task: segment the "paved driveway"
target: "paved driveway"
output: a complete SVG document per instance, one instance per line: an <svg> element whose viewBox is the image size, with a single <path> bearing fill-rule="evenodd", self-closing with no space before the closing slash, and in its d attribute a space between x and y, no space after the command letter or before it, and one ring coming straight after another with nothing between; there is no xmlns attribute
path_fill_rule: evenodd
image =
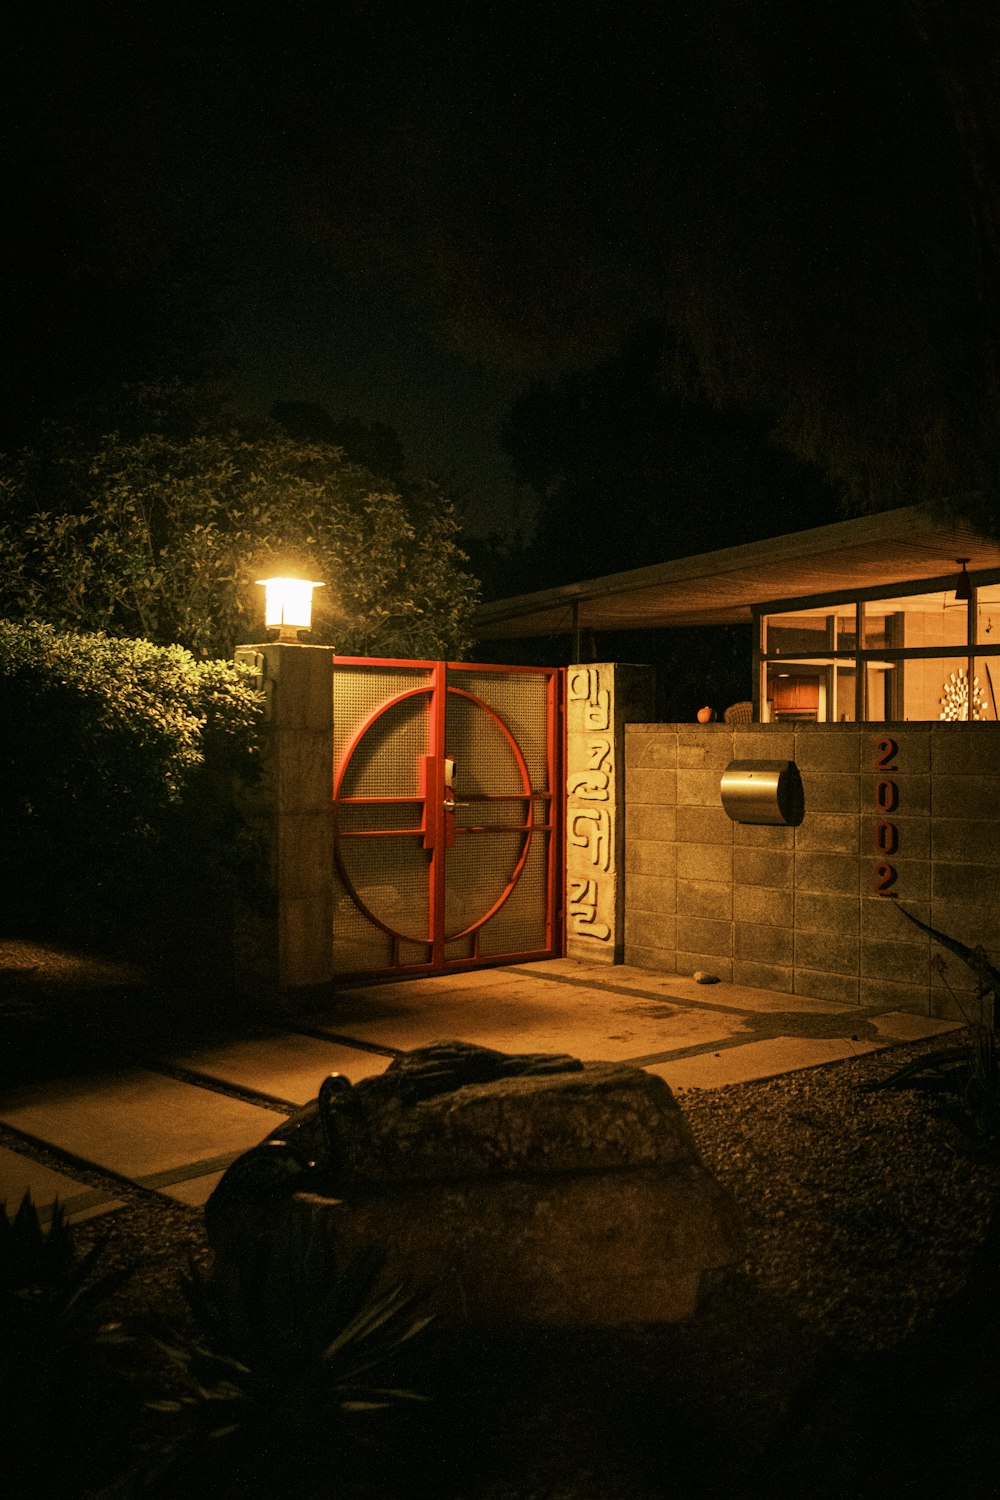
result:
<svg viewBox="0 0 1000 1500"><path fill-rule="evenodd" d="M396 1052L454 1038L512 1052L565 1052L583 1059L631 1062L663 1076L675 1091L716 1088L814 1066L953 1030L956 1024L886 1009L864 1009L728 984L702 985L691 979L630 968L580 964L566 959L344 990L322 1011L253 1029L237 1039L174 1051L167 1049L143 1066L0 1093L0 1123L9 1127L7 1145L0 1148L0 1196L13 1206L27 1188L42 1207L58 1195L71 1213L88 1214L116 1205L115 1187L123 1179L189 1203L203 1203L227 1164L274 1129L294 1108L313 1098L327 1072L342 1072L353 1082L383 1070ZM35 1142L52 1149L54 1161L39 1164L24 1148ZM85 1179L96 1172L106 1180L103 1190Z"/></svg>

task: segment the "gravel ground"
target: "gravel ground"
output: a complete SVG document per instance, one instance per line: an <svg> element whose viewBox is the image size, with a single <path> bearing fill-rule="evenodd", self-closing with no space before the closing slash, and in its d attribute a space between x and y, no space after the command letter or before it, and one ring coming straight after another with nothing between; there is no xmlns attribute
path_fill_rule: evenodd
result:
<svg viewBox="0 0 1000 1500"><path fill-rule="evenodd" d="M938 1116L928 1095L913 1089L864 1090L940 1044L927 1042L767 1080L715 1090L686 1090L678 1096L704 1162L737 1201L746 1243L746 1258L739 1272L761 1294L777 1301L808 1330L857 1353L890 1348L925 1322L962 1288L1000 1192L1000 1162L976 1161L957 1127ZM122 1210L76 1229L82 1245L109 1234L108 1258L140 1265L127 1301L134 1307L167 1290L191 1251L205 1254L202 1214L152 1191L115 1186L129 1200ZM34 1146L32 1154L66 1170L57 1154ZM0 1125L0 1144L25 1146ZM105 1182L100 1173L73 1171L95 1186Z"/></svg>
<svg viewBox="0 0 1000 1500"><path fill-rule="evenodd" d="M669 1328L496 1333L490 1340L428 1333L415 1345L410 1380L431 1395L423 1427L402 1430L371 1455L371 1496L431 1496L447 1500L658 1500L663 1496L842 1497L916 1495L992 1496L1000 1492L998 1440L1000 1300L996 1226L987 1231L1000 1196L1000 1163L973 1159L961 1132L937 1114L928 1095L910 1089L865 1091L910 1060L932 1053L940 1042L924 1042L766 1081L679 1096L704 1161L736 1199L745 1235L745 1260L707 1288L702 1307L691 1323ZM108 1235L103 1264L135 1263L137 1271L111 1311L132 1323L185 1320L177 1285L190 1255L208 1260L201 1214L146 1190L115 1184L124 1207L77 1228L81 1249ZM45 1004L63 1010L65 994L87 1011L133 978L102 972L88 991L73 968L44 989ZM17 976L6 1007L21 1036L37 1015L36 952L15 953ZM326 1469L289 1489L271 1477L260 1494L331 1494ZM152 1346L145 1345L151 1384L164 1379ZM65 1171L60 1158L37 1146L38 1156ZM69 1173L99 1186L100 1173ZM0 1144L22 1144L0 1126Z"/></svg>
<svg viewBox="0 0 1000 1500"><path fill-rule="evenodd" d="M681 1103L706 1163L736 1198L745 1233L746 1261L709 1288L697 1318L677 1328L499 1334L488 1344L427 1335L411 1377L428 1388L435 1417L415 1443L415 1460L385 1480L384 1493L449 1495L469 1500L612 1500L672 1494L791 1496L930 1494L919 1486L932 1471L938 1493L995 1494L977 1475L983 1448L980 1404L999 1398L997 1377L963 1332L942 1366L940 1334L960 1299L1000 1194L1000 1164L971 1159L959 1130L936 1115L927 1096L913 1090L863 1090L935 1047L924 1043L758 1083L681 1094ZM184 1321L177 1283L190 1255L207 1258L201 1214L140 1189L126 1190L126 1206L77 1230L81 1247L108 1233L105 1263L136 1262L140 1268L114 1308L118 1316L144 1323L161 1314ZM936 1430L951 1424L934 1451L948 1455L944 1477L922 1457L919 1474L893 1485L907 1470L917 1415ZM996 1328L996 1312L972 1311L978 1328ZM955 1489L957 1453L975 1467Z"/></svg>
<svg viewBox="0 0 1000 1500"><path fill-rule="evenodd" d="M690 1090L679 1097L705 1162L738 1201L747 1242L746 1273L760 1290L778 1299L809 1328L859 1353L891 1347L922 1323L962 1287L1000 1189L1000 1165L972 1160L960 1131L937 1115L927 1094L911 1089L864 1091L861 1086L885 1079L912 1059L931 1053L940 1043L923 1044L716 1092Z"/></svg>

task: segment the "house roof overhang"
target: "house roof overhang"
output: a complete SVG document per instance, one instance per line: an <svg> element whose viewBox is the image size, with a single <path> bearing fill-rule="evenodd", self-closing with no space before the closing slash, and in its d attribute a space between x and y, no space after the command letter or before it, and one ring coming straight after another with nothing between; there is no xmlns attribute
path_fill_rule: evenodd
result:
<svg viewBox="0 0 1000 1500"><path fill-rule="evenodd" d="M935 521L926 507L907 507L484 604L474 617L473 628L479 640L555 635L578 630L630 630L750 623L753 607L841 591L874 589L945 576L957 570L957 559L968 558L970 572L1000 568L1000 542L985 538L964 523Z"/></svg>

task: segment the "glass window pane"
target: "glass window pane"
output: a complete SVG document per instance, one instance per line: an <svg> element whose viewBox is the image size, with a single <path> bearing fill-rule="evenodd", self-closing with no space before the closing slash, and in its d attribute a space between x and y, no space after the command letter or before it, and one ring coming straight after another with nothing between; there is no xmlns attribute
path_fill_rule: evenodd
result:
<svg viewBox="0 0 1000 1500"><path fill-rule="evenodd" d="M836 664L821 660L801 660L793 662L768 662L766 670L766 722L793 720L817 722L853 722L855 715L855 671L853 663Z"/></svg>
<svg viewBox="0 0 1000 1500"><path fill-rule="evenodd" d="M819 715L820 693L820 679L824 669L820 663L789 663L785 666L769 661L767 667L767 720L802 719L816 721Z"/></svg>
<svg viewBox="0 0 1000 1500"><path fill-rule="evenodd" d="M966 720L969 716L969 681L967 660L960 658L909 659L895 666L897 694L892 717L908 720ZM980 682L973 682L973 717L980 717L982 692Z"/></svg>
<svg viewBox="0 0 1000 1500"><path fill-rule="evenodd" d="M770 656L813 656L826 651L855 649L856 640L856 606L851 603L766 616L764 620L764 650Z"/></svg>
<svg viewBox="0 0 1000 1500"><path fill-rule="evenodd" d="M897 703L897 689L902 681L902 676L897 666L882 662L865 664L865 716L868 721L885 721L903 718L901 701Z"/></svg>
<svg viewBox="0 0 1000 1500"><path fill-rule="evenodd" d="M995 721L999 719L998 706L1000 699L1000 657L981 657L976 659L974 667L973 703L980 719ZM978 697L976 690L978 685Z"/></svg>
<svg viewBox="0 0 1000 1500"><path fill-rule="evenodd" d="M977 591L977 641L981 644L1000 645L1000 583L980 587ZM998 687L1000 687L1000 677L998 677Z"/></svg>
<svg viewBox="0 0 1000 1500"><path fill-rule="evenodd" d="M829 717L831 722L854 722L856 717L855 708L855 692L856 672L854 664L838 663L834 669L834 680L833 685L836 695L835 702L830 705Z"/></svg>
<svg viewBox="0 0 1000 1500"><path fill-rule="evenodd" d="M967 605L954 600L954 591L940 592L868 602L865 607L864 646L869 649L962 645L967 643Z"/></svg>

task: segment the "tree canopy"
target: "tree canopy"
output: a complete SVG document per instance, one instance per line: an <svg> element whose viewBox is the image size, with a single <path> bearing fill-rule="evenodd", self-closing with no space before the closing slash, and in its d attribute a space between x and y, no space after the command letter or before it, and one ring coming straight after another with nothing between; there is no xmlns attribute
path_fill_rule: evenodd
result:
<svg viewBox="0 0 1000 1500"><path fill-rule="evenodd" d="M520 560L521 587L544 586L635 567L838 519L843 497L815 466L799 459L773 440L769 416L752 408L719 406L695 391L681 392L677 376L681 358L677 339L658 321L637 328L619 352L586 370L569 373L550 383L536 382L513 404L502 435L516 478L532 487L539 505L533 545Z"/></svg>
<svg viewBox="0 0 1000 1500"><path fill-rule="evenodd" d="M262 639L262 595L255 582L276 571L303 574L326 584L315 596L312 642L331 645L343 653L432 657L462 654L477 590L458 544L459 522L453 506L435 485L400 485L376 479L331 442L298 440L275 428L254 435L226 429L195 431L164 422L147 431L116 430L90 441L54 428L31 448L0 458L0 615L37 618L62 629L98 631L182 646L201 656L229 656L237 643Z"/></svg>

